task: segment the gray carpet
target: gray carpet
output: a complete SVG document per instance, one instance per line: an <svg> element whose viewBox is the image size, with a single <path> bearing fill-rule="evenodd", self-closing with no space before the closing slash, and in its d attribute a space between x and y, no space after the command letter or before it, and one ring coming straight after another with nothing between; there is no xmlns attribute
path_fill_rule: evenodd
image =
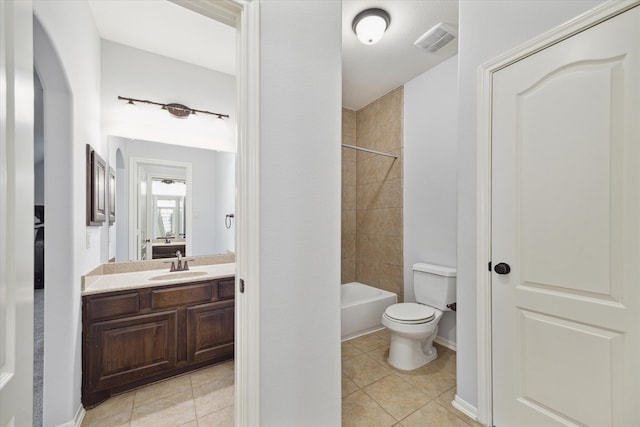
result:
<svg viewBox="0 0 640 427"><path fill-rule="evenodd" d="M33 387L33 427L42 427L42 421L43 377L44 340L44 289L34 289L34 338Z"/></svg>

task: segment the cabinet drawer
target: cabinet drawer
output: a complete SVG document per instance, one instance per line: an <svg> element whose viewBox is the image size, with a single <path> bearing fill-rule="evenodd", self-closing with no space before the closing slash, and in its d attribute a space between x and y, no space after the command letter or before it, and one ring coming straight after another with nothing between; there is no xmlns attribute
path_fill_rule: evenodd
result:
<svg viewBox="0 0 640 427"><path fill-rule="evenodd" d="M218 282L218 299L225 299L234 298L235 294L235 281L234 277L229 279L220 279Z"/></svg>
<svg viewBox="0 0 640 427"><path fill-rule="evenodd" d="M185 286L172 287L165 289L156 289L151 291L151 306L152 310L200 303L207 302L212 300L212 281L208 281Z"/></svg>
<svg viewBox="0 0 640 427"><path fill-rule="evenodd" d="M138 291L124 294L90 298L84 301L90 305L86 308L90 320L98 320L122 316L136 314L140 311L140 299Z"/></svg>

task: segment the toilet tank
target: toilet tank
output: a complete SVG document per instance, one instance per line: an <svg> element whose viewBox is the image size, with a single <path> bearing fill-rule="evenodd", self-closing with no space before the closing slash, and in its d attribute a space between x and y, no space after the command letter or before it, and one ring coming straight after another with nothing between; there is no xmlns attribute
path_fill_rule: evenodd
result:
<svg viewBox="0 0 640 427"><path fill-rule="evenodd" d="M442 266L424 263L417 263L413 265L413 281L415 298L417 302L442 310L450 310L446 305L456 302L456 269L451 267Z"/></svg>

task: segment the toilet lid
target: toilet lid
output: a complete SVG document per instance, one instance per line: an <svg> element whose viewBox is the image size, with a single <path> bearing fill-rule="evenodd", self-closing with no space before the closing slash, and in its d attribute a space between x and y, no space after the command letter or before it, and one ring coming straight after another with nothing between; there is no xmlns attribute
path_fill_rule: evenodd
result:
<svg viewBox="0 0 640 427"><path fill-rule="evenodd" d="M435 312L433 308L422 304L414 303L400 303L389 306L385 311L385 315L389 318L402 323L424 323L432 320L435 316Z"/></svg>

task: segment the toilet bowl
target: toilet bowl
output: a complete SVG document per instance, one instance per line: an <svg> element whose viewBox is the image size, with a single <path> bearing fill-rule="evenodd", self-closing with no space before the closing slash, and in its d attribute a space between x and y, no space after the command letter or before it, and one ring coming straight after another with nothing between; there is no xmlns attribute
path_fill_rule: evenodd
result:
<svg viewBox="0 0 640 427"><path fill-rule="evenodd" d="M415 370L437 358L437 349L432 345L438 331L438 324L443 315L443 311L449 310L448 305L455 302L455 280L456 272L454 268L421 263L413 264L414 293L417 302L399 303L388 306L382 317L382 324L390 331L390 342L388 363L397 369L408 371Z"/></svg>
<svg viewBox="0 0 640 427"><path fill-rule="evenodd" d="M390 331L391 339L388 361L391 366L401 370L411 371L424 365L437 358L437 350L433 345L433 341L437 335L438 325L443 312L437 309L416 303L401 303L390 306L383 315L382 324Z"/></svg>

